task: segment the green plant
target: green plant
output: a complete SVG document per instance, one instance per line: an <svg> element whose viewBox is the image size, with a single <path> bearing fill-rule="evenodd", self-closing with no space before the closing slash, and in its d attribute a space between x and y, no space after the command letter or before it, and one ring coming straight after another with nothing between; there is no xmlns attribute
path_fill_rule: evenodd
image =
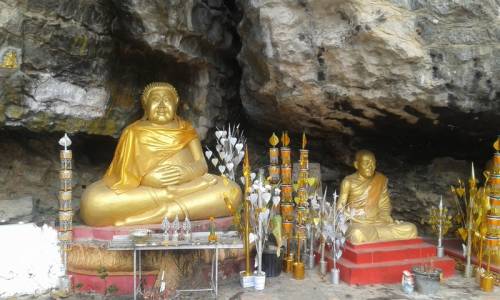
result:
<svg viewBox="0 0 500 300"><path fill-rule="evenodd" d="M107 284L107 278L109 275L108 271L107 271L106 267L102 266L100 266L97 271L98 275L98 277L104 281L104 296L115 293L118 289L114 284L113 284L109 286Z"/></svg>
<svg viewBox="0 0 500 300"><path fill-rule="evenodd" d="M104 266L100 266L97 271L98 275L99 278L103 280L105 280L109 275L106 268Z"/></svg>
<svg viewBox="0 0 500 300"><path fill-rule="evenodd" d="M80 282L76 284L75 287L76 290L81 290L83 287L84 286L83 283Z"/></svg>
<svg viewBox="0 0 500 300"><path fill-rule="evenodd" d="M106 288L105 295L111 295L117 292L118 291L118 287L116 285L112 284Z"/></svg>

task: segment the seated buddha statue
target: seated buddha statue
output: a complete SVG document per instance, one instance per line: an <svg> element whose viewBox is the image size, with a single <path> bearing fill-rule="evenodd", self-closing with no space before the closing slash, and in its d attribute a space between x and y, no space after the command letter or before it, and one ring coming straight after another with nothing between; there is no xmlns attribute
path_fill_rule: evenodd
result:
<svg viewBox="0 0 500 300"><path fill-rule="evenodd" d="M381 173L375 172L376 164L376 159L372 152L365 150L356 152L354 166L357 172L344 178L341 184L339 200L337 207L339 209L344 209L347 205L350 209L351 217L351 223L347 232L347 238L354 244L383 241L407 239L415 238L417 235L417 230L414 224L406 222L394 221L391 216L391 204L387 187L388 179Z"/></svg>
<svg viewBox="0 0 500 300"><path fill-rule="evenodd" d="M241 190L236 183L225 178L206 173L208 169L198 135L190 123L176 115L179 99L176 89L170 83L150 83L144 90L141 100L144 111L144 117L125 128L121 135L112 161L103 178L87 187L81 199L80 208L80 216L84 223L91 226L117 226L161 223L165 216L172 220L177 214L181 220L188 216L190 220L197 220L230 215L229 207L238 207L241 200Z"/></svg>

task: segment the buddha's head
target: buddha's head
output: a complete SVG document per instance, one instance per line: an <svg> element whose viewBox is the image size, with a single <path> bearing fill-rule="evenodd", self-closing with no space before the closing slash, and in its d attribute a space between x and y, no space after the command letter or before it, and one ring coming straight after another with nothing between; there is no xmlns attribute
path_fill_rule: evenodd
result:
<svg viewBox="0 0 500 300"><path fill-rule="evenodd" d="M164 82L156 82L148 85L145 88L141 99L146 119L154 123L161 124L165 124L171 121L175 118L179 98L176 89L168 83Z"/></svg>
<svg viewBox="0 0 500 300"><path fill-rule="evenodd" d="M376 161L375 156L371 151L365 150L361 150L357 152L356 151L355 157L354 166L359 174L363 177L366 178L370 178L374 175L376 167Z"/></svg>

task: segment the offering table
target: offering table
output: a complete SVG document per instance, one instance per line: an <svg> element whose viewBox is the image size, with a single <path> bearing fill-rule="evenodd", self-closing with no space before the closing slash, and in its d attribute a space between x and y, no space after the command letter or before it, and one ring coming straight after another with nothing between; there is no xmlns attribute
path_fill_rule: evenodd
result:
<svg viewBox="0 0 500 300"><path fill-rule="evenodd" d="M137 276L141 282L142 277L141 251L158 251L193 250L213 250L210 288L182 290L176 292L186 292L213 291L216 297L218 293L218 255L219 249L243 249L243 244L236 231L230 231L228 232L217 232L218 241L214 243L208 243L208 232L193 232L191 240L170 241L166 242L163 234L153 234L147 242L142 244L135 243L126 235L122 235L114 236L112 241L109 244L108 250L122 251L123 250L133 251L133 262L134 266L133 281L133 288L134 300L137 298L138 291L137 282Z"/></svg>

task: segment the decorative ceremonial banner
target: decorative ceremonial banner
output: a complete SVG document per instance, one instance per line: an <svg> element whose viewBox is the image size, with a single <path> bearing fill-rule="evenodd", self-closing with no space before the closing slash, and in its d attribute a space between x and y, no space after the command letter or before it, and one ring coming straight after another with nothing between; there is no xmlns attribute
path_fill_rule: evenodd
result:
<svg viewBox="0 0 500 300"><path fill-rule="evenodd" d="M279 149L277 148L270 148L269 151L270 163L271 165L275 165L279 164Z"/></svg>
<svg viewBox="0 0 500 300"><path fill-rule="evenodd" d="M290 166L291 164L291 149L287 147L282 147L281 150L281 154L282 166Z"/></svg>
<svg viewBox="0 0 500 300"><path fill-rule="evenodd" d="M276 165L270 165L268 168L270 180L271 185L272 184L277 184L280 180L280 167Z"/></svg>
<svg viewBox="0 0 500 300"><path fill-rule="evenodd" d="M72 197L72 190L66 191L62 190L64 191L59 191L59 210L62 211L71 211L72 209L71 203Z"/></svg>
<svg viewBox="0 0 500 300"><path fill-rule="evenodd" d="M282 202L292 202L293 198L293 186L290 184L282 184L281 187L281 196Z"/></svg>
<svg viewBox="0 0 500 300"><path fill-rule="evenodd" d="M72 151L70 150L61 150L60 153L61 166L61 170L71 170L72 168Z"/></svg>
<svg viewBox="0 0 500 300"><path fill-rule="evenodd" d="M308 170L309 168L309 163L308 156L309 150L305 149L300 149L300 158L299 160L300 164L300 168Z"/></svg>
<svg viewBox="0 0 500 300"><path fill-rule="evenodd" d="M281 170L281 172L282 184L287 185L291 185L292 183L292 168L293 167L289 166L282 165Z"/></svg>

